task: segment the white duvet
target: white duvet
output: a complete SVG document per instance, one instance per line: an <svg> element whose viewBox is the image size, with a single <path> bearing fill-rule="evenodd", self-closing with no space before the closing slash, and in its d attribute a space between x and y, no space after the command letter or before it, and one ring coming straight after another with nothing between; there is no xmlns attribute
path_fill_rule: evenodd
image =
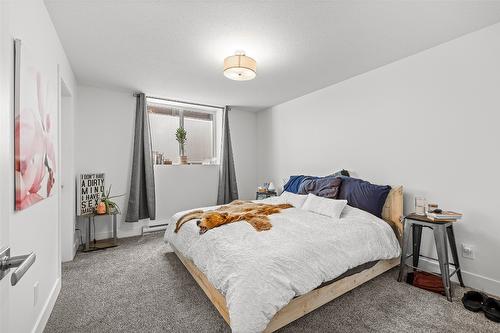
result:
<svg viewBox="0 0 500 333"><path fill-rule="evenodd" d="M173 233L177 219L187 212L181 212L174 215L165 234L165 240L193 262L225 297L229 312L232 332L262 332L274 315L295 297L309 292L323 283L333 279L350 269L367 262L397 257L400 253L399 244L390 226L382 220L362 210L346 206L339 220L296 208L287 209L269 217L273 226L269 231L256 232L252 226L244 222L234 223L210 230L201 236L195 220L185 223L177 234ZM272 204L274 200L264 200ZM204 210L216 208L210 207Z"/></svg>

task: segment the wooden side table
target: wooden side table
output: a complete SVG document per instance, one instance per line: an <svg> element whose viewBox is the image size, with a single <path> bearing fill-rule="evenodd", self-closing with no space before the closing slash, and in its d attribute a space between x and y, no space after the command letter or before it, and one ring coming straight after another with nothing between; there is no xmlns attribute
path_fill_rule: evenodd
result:
<svg viewBox="0 0 500 333"><path fill-rule="evenodd" d="M118 211L113 213L104 214L100 214L92 213L87 215L88 219L87 228L87 235L85 245L82 252L88 252L118 246L117 241L117 219ZM90 244L91 234L91 225L95 223L95 216L112 216L112 238L108 240L99 241L98 243ZM95 229L94 232L95 235Z"/></svg>
<svg viewBox="0 0 500 333"><path fill-rule="evenodd" d="M449 301L452 301L452 292L450 278L456 273L461 286L464 287L463 279L461 273L454 233L453 228L453 222L439 222L428 219L427 217L415 214L410 214L404 218L404 225L401 260L398 281L402 281L405 274L405 268L408 266L416 270L425 271L418 267L419 257L424 257L429 260L436 261L436 259L427 257L420 255L420 248L422 232L423 227L429 228L433 230L440 270L446 296ZM410 228L413 232L412 248L414 250L409 255ZM449 263L448 252L448 242L449 244L453 259L453 263ZM409 257L413 258L412 266L406 263ZM450 274L449 265L455 266L455 270ZM427 273L435 274L432 271Z"/></svg>
<svg viewBox="0 0 500 333"><path fill-rule="evenodd" d="M271 197L276 196L277 196L277 193L275 191L259 192L257 190L256 195L256 200L260 200Z"/></svg>

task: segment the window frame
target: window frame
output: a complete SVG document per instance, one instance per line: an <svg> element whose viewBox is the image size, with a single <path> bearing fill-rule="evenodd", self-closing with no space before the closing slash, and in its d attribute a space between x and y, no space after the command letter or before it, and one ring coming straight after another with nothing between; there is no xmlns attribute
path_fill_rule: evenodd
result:
<svg viewBox="0 0 500 333"><path fill-rule="evenodd" d="M147 109L150 103L165 105L177 111L178 113L179 125L177 126L184 128L184 117L185 119L184 111L190 111L209 114L211 115L211 124L212 122L211 131L211 156L209 165L216 165L220 164L220 153L217 147L217 137L219 125L218 113L222 112L222 109L214 107L202 106L197 106L199 105L174 101L170 101L152 97L146 97L146 107ZM195 165L203 165L203 160L199 161L190 161ZM149 118L149 113L154 113L148 110L147 112ZM211 162L215 159L215 163ZM203 118L198 120L203 121ZM157 114L161 115L161 113L155 113ZM192 119L196 119L194 116Z"/></svg>

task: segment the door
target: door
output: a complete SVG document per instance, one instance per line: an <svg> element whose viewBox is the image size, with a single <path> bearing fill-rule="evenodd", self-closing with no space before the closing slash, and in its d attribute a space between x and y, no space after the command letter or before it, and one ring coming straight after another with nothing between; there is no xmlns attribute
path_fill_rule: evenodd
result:
<svg viewBox="0 0 500 333"><path fill-rule="evenodd" d="M9 324L9 311L10 289L10 285L8 282L8 275L6 277L0 280L0 332L8 332ZM9 242L9 226L8 211L5 206L5 196L7 191L5 186L0 186L0 249L8 246ZM1 159L0 168L0 174L3 174L4 158L3 150L0 159ZM2 143L4 135L3 132L4 127L3 119L0 119L0 131L2 138ZM0 271L0 276L3 274ZM0 114L4 114L1 111ZM1 118L4 118L2 115Z"/></svg>
<svg viewBox="0 0 500 333"><path fill-rule="evenodd" d="M11 218L14 208L14 156L13 133L14 115L13 84L14 42L9 34L8 9L6 2L0 1L0 174L3 178L0 187L0 333L9 332L12 317L11 308L13 299L12 289L37 258L34 253L28 255L18 256L19 252L12 255L10 251L11 239Z"/></svg>
<svg viewBox="0 0 500 333"><path fill-rule="evenodd" d="M9 312L10 290L10 285L8 282L8 275L6 277L0 280L0 332L8 332L9 324ZM0 186L0 249L8 246L9 242L9 227L8 208L6 205L7 186ZM0 128L1 142L4 142L4 129L6 124L4 122L3 107L0 113ZM0 157L0 174L4 174L5 156L3 149L2 149ZM3 274L0 271L0 276Z"/></svg>

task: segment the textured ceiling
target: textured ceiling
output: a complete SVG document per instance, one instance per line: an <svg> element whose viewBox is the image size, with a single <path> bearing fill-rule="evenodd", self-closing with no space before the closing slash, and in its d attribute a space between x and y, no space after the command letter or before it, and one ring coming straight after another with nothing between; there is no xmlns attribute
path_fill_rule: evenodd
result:
<svg viewBox="0 0 500 333"><path fill-rule="evenodd" d="M152 95L222 105L228 104L252 110L257 110L286 101L413 54L500 21L500 1L210 1L110 0L44 0L79 82L84 84L130 91L140 90ZM222 74L223 59L237 50L244 50L257 61L257 79L245 82L237 82L226 79Z"/></svg>

